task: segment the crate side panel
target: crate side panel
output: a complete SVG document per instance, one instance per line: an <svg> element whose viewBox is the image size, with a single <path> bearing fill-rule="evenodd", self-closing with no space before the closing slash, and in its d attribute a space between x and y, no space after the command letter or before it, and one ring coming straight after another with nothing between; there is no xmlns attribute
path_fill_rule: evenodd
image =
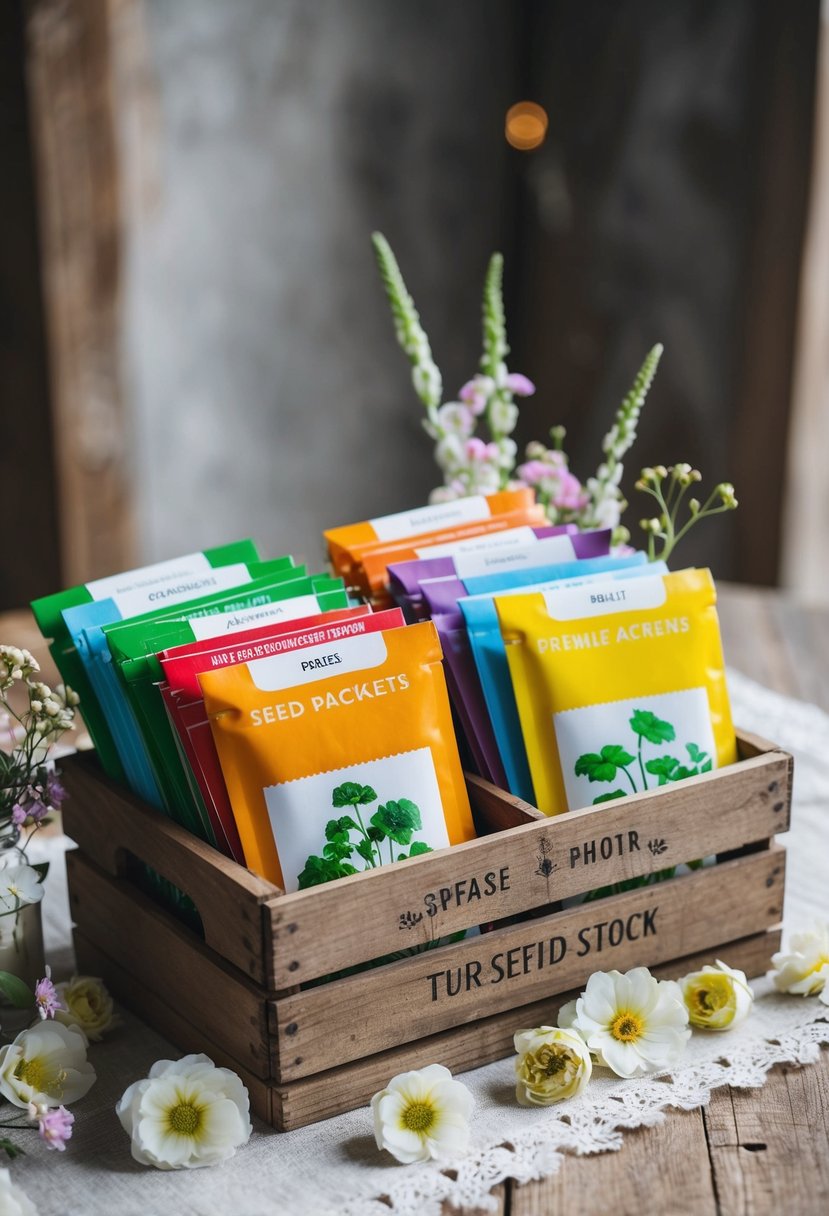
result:
<svg viewBox="0 0 829 1216"><path fill-rule="evenodd" d="M107 876L77 852L67 854L71 914L76 925L85 937L110 957L118 958L137 984L164 994L164 999L189 1021L202 1026L206 1034L263 1079L270 1075L266 996L240 973L235 973L188 930L127 884Z"/></svg>
<svg viewBox="0 0 829 1216"><path fill-rule="evenodd" d="M191 897L200 913L207 944L259 983L266 984L262 902L278 893L278 889L245 869L105 777L91 756L75 756L62 763L62 778L69 794L63 806L64 829L90 859L110 875L121 875L125 871L127 853L141 860Z"/></svg>
<svg viewBox="0 0 829 1216"><path fill-rule="evenodd" d="M513 1054L513 1034L519 1029L555 1023L559 1007L579 994L577 989L504 1012L380 1053L330 1072L317 1074L285 1085L273 1085L274 1124L286 1131L362 1106L397 1073L440 1061L456 1075ZM772 954L780 948L781 935L778 929L717 946L717 956L730 966L741 969L750 977L762 974L767 969ZM712 952L706 951L655 966L653 971L660 979L677 978L714 960Z"/></svg>
<svg viewBox="0 0 829 1216"><path fill-rule="evenodd" d="M608 804L534 822L389 867L269 901L271 987L280 990L401 949L431 943L447 935L704 856L736 849L786 830L789 823L789 756L775 751L698 778ZM488 803L511 798L489 785L482 795Z"/></svg>
<svg viewBox="0 0 829 1216"><path fill-rule="evenodd" d="M267 1123L272 1124L272 1089L268 1082L253 1074L203 1031L189 1022L176 1010L144 984L140 983L119 964L92 942L81 932L76 930L74 940L79 971L101 977L119 1002L142 1018L144 1022L185 1053L204 1052L219 1066L230 1068L239 1075L250 1095L252 1111Z"/></svg>
<svg viewBox="0 0 829 1216"><path fill-rule="evenodd" d="M657 884L510 926L276 1000L273 1006L278 1034L279 1064L272 1074L282 1082L348 1062L395 1045L404 1037L408 1041L581 984L594 970L655 964L760 932L781 918L786 852L777 847Z"/></svg>

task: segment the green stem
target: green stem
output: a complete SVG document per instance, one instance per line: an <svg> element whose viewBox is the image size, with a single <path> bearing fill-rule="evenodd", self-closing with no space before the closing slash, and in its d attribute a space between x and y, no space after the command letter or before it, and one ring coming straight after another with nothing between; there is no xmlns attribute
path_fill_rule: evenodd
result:
<svg viewBox="0 0 829 1216"><path fill-rule="evenodd" d="M642 744L643 736L638 734L638 759L639 767L643 782L643 790L649 789L642 758Z"/></svg>
<svg viewBox="0 0 829 1216"><path fill-rule="evenodd" d="M632 790L634 793L639 792L631 775L628 771L626 767L619 766L626 776L631 784Z"/></svg>
<svg viewBox="0 0 829 1216"><path fill-rule="evenodd" d="M359 826L365 840L369 843L372 856L369 862L372 868L378 868L373 859L374 853L374 843L370 838L364 825L358 806L353 803L353 808L358 820ZM378 864L382 865L382 859L380 855L378 843L377 853L378 853Z"/></svg>
<svg viewBox="0 0 829 1216"><path fill-rule="evenodd" d="M390 860L391 864L394 864L393 846L393 842L389 836L388 844L389 842L389 848Z"/></svg>

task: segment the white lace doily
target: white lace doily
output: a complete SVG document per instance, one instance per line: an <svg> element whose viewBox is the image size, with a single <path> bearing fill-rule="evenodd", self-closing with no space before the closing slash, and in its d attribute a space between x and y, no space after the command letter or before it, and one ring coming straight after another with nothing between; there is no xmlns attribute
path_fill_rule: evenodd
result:
<svg viewBox="0 0 829 1216"><path fill-rule="evenodd" d="M149 1212L175 1211L183 1216L336 1216L438 1216L444 1199L458 1206L487 1207L492 1187L508 1177L524 1182L555 1173L565 1152L593 1153L621 1148L624 1130L662 1121L666 1107L691 1109L705 1104L716 1086L758 1087L774 1064L815 1061L820 1043L829 1041L829 1009L816 1000L777 995L764 978L753 984L757 997L751 1016L738 1030L719 1035L694 1034L679 1069L671 1077L623 1081L598 1069L583 1095L559 1108L525 1109L514 1102L511 1058L463 1075L476 1100L472 1153L449 1168L435 1165L400 1166L375 1148L369 1111L365 1108L282 1136L259 1124L248 1146L224 1167L166 1175L134 1165L129 1158L127 1139L114 1117L113 1105L127 1084L143 1075L156 1058L181 1055L131 1017L122 1031L90 1055L99 1073L98 1083L77 1110L76 1137L57 1166L36 1153L14 1162L15 1178L45 1216L84 1211L86 1216L142 1216ZM825 845L829 803L829 717L816 708L778 696L733 673L729 683L735 721L796 753L795 804L789 850L785 923L788 931L809 927L816 916L828 916L829 852Z"/></svg>

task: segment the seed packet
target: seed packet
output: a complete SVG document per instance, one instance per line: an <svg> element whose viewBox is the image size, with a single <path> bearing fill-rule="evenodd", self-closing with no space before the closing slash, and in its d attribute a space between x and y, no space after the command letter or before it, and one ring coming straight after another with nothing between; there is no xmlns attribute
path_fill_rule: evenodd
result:
<svg viewBox="0 0 829 1216"><path fill-rule="evenodd" d="M434 504L326 530L324 534L334 571L349 583L359 566L360 554L373 545L434 534L490 519L500 514L530 508L535 502L535 492L525 488L514 491L506 491L488 496L470 496L439 504Z"/></svg>
<svg viewBox="0 0 829 1216"><path fill-rule="evenodd" d="M493 732L506 775L506 789L531 804L534 802L534 793L505 650L495 604L498 600L491 594L463 598L458 603L464 617L469 641ZM642 560L640 565L625 564L613 570L539 584L503 593L509 595L551 590L563 586L576 586L612 578L616 581L668 572L663 562L646 563Z"/></svg>
<svg viewBox="0 0 829 1216"><path fill-rule="evenodd" d="M136 730L115 736L119 747L125 743L131 754L147 758L164 806L179 823L191 818L198 805L193 805L192 790L181 765L175 739L156 685L163 679L163 670L156 655L169 647L215 636L237 633L269 618L283 624L310 614L348 607L348 599L340 579L319 575L261 585L259 581L252 606L244 606L237 601L228 611L224 600L197 608L182 604L179 616L142 619L103 629L111 658L109 670L116 675L122 694L131 709ZM124 756L129 778L134 775Z"/></svg>
<svg viewBox="0 0 829 1216"><path fill-rule="evenodd" d="M199 678L248 866L289 892L473 838L475 834L452 726L437 634L432 623L426 622L203 673Z"/></svg>
<svg viewBox="0 0 829 1216"><path fill-rule="evenodd" d="M476 768L482 776L504 789L507 780L497 743L486 707L459 600L470 593L498 592L512 586L600 572L607 569L620 568L645 561L644 553L616 558L608 556L558 562L521 571L509 569L461 580L456 578L422 581L421 590L430 614L438 630L444 652L448 686L457 718L465 734ZM553 538L568 541L569 537Z"/></svg>
<svg viewBox="0 0 829 1216"><path fill-rule="evenodd" d="M505 645L538 808L550 815L652 788L736 761L736 746L727 693L713 581L709 570L686 570L615 585L611 582L497 598L496 606Z"/></svg>
<svg viewBox="0 0 829 1216"><path fill-rule="evenodd" d="M157 600L153 597L187 582L193 583L216 577L217 569L258 561L258 553L254 542L248 539L125 572L33 600L31 607L41 633L50 643L50 653L64 681L78 693L83 717L105 770L117 779L124 780L124 773L104 713L97 701L82 662L76 651L75 642L63 616L64 609L95 603L102 606L102 619L116 620L150 609ZM293 558L280 559L288 566L293 566Z"/></svg>
<svg viewBox="0 0 829 1216"><path fill-rule="evenodd" d="M576 525L521 526L453 543L431 545L418 549L416 558L391 564L388 568L389 594L403 610L407 620L411 623L428 618L428 611L419 585L422 580L450 577L464 578L464 574L479 573L501 564L500 559L522 561L521 554L536 547L538 542L549 537L576 533Z"/></svg>
<svg viewBox="0 0 829 1216"><path fill-rule="evenodd" d="M502 514L487 520L469 524L424 537L399 540L373 546L362 553L357 578L357 585L360 591L375 603L392 602L388 584L388 568L390 564L416 559L419 551L436 546L451 547L465 541L495 535L521 527L542 526L546 520L543 509L539 504L529 508Z"/></svg>
<svg viewBox="0 0 829 1216"><path fill-rule="evenodd" d="M158 656L168 680L157 686L179 746L183 769L190 782L194 797L201 801L210 820L220 850L246 865L198 681L199 673L274 654L280 654L381 629L403 626L400 611L372 614L367 606L355 606L289 622L285 621L238 634L231 639L221 639L178 647Z"/></svg>

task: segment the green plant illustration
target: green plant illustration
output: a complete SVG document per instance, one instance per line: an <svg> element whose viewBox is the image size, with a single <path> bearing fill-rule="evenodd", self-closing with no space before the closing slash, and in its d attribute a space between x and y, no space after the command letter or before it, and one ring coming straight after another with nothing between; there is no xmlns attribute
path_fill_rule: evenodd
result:
<svg viewBox="0 0 829 1216"><path fill-rule="evenodd" d="M623 776L631 789L619 788L600 794L592 800L595 805L660 786L712 770L712 758L694 742L686 744L687 762L668 753L647 759L643 749L646 743L660 748L676 740L675 726L647 710L635 709L628 723L636 739L635 755L618 744L605 744L598 753L585 753L578 757L574 766L575 776L586 776L590 782L615 783ZM648 781L648 775L657 781Z"/></svg>
<svg viewBox="0 0 829 1216"><path fill-rule="evenodd" d="M413 839L416 832L423 830L419 807L409 799L390 800L379 805L366 823L361 809L378 801L378 795L372 787L355 782L344 782L332 791L332 804L335 809L351 808L352 813L328 821L325 828L325 843L321 856L310 855L297 879L300 890L360 872L351 860L356 853L370 869L433 851L427 843ZM387 858L383 852L384 844L387 850Z"/></svg>

